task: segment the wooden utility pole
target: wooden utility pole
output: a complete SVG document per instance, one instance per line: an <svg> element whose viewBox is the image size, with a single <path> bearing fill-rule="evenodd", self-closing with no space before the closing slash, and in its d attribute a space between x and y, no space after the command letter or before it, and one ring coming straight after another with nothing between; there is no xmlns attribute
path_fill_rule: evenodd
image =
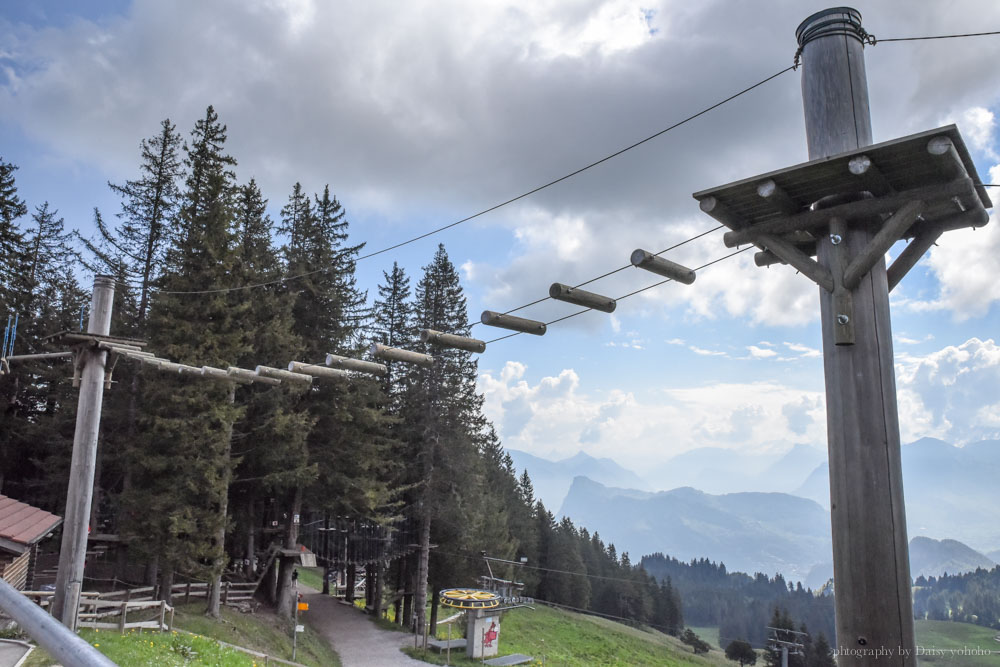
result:
<svg viewBox="0 0 1000 667"><path fill-rule="evenodd" d="M77 416L59 562L52 614L71 630L76 630L80 594L82 589L90 512L92 498L99 428L105 382L105 367L109 352L96 345L79 345L76 362L82 368ZM112 277L97 275L95 279L87 333L105 336L109 335L115 283Z"/></svg>
<svg viewBox="0 0 1000 667"><path fill-rule="evenodd" d="M802 87L810 161L695 193L701 210L730 228L723 240L729 248L752 242L762 250L754 256L757 266L786 263L820 286L826 396L838 644L842 661L856 657L866 664L872 655L892 665L916 665L911 592L888 293L945 231L987 225L992 204L957 127L951 125L872 145L863 49L867 37L857 10L836 7L810 16L797 30L803 68ZM884 257L895 241L912 239L887 270Z"/></svg>
<svg viewBox="0 0 1000 667"><path fill-rule="evenodd" d="M846 314L839 290L820 290L826 394L837 637L838 646L861 651L883 647L895 650L886 664L916 665L907 533L903 494L900 441L885 260L880 258L849 292L854 312ZM802 90L809 159L814 160L871 145L872 135L864 57L864 35L859 12L841 7L816 13L804 21L796 31L802 58ZM837 263L848 263L866 247L876 231L866 220L853 220L820 237L816 249L819 264L838 276ZM853 325L854 345L837 344L838 326Z"/></svg>

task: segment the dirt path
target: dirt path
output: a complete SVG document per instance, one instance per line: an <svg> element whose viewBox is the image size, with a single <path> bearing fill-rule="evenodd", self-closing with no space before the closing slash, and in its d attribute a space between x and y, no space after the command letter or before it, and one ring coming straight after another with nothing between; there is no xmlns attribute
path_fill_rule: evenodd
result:
<svg viewBox="0 0 1000 667"><path fill-rule="evenodd" d="M367 615L354 607L300 585L304 599L311 607L300 617L330 642L340 657L343 667L370 667L421 666L426 667L427 663L410 658L399 650L403 646L413 644L412 635L381 629L375 625Z"/></svg>

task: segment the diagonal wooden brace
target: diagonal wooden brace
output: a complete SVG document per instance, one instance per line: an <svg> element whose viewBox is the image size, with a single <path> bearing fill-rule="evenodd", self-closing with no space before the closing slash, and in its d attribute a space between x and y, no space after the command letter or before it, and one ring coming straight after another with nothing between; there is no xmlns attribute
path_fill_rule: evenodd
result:
<svg viewBox="0 0 1000 667"><path fill-rule="evenodd" d="M925 208L925 202L918 200L908 202L895 211L891 217L883 223L880 229L869 241L859 254L852 259L844 272L842 281L845 288L851 290L858 286L861 280L884 255L896 241L900 239L913 224Z"/></svg>
<svg viewBox="0 0 1000 667"><path fill-rule="evenodd" d="M776 255L782 260L795 268L822 288L829 292L834 291L834 282L831 272L793 245L781 238L769 235L761 235L754 241Z"/></svg>

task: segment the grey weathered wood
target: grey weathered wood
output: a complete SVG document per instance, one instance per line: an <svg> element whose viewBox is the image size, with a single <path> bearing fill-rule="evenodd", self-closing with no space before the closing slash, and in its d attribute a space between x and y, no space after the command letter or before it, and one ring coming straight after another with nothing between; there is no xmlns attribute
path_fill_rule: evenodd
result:
<svg viewBox="0 0 1000 667"><path fill-rule="evenodd" d="M894 189L872 160L866 155L860 155L851 159L848 164L848 171L859 178L864 189L870 192L877 197L885 196L894 192Z"/></svg>
<svg viewBox="0 0 1000 667"><path fill-rule="evenodd" d="M360 372L378 375L386 375L388 371L387 367L383 364L355 359L333 354L327 354L325 358L326 365L335 368Z"/></svg>
<svg viewBox="0 0 1000 667"><path fill-rule="evenodd" d="M433 366L434 362L433 356L402 349L390 347L379 343L376 343L371 346L370 352L374 357L414 364L426 367Z"/></svg>
<svg viewBox="0 0 1000 667"><path fill-rule="evenodd" d="M748 223L746 220L736 214L715 196L709 196L699 201L699 205L702 211L728 227L733 228L745 227Z"/></svg>
<svg viewBox="0 0 1000 667"><path fill-rule="evenodd" d="M548 290L551 298L611 314L616 308L616 299L560 283L553 283Z"/></svg>
<svg viewBox="0 0 1000 667"><path fill-rule="evenodd" d="M481 353L485 351L487 345L484 341L468 337L445 333L430 329L422 329L420 332L420 338L422 342L427 342L438 345L477 353Z"/></svg>
<svg viewBox="0 0 1000 667"><path fill-rule="evenodd" d="M81 380L61 546L52 613L70 630L76 630L79 601L82 588L88 531L94 481L99 429L103 398L107 352L96 347L81 346L79 352L83 365ZM113 277L95 276L87 334L109 335L115 285Z"/></svg>
<svg viewBox="0 0 1000 667"><path fill-rule="evenodd" d="M903 498L899 431L885 262L880 258L852 291L856 344L836 346L835 327L837 306L834 294L821 290L820 296L826 387L837 635L839 645L848 649L892 646L894 653L878 661L890 665L916 665L907 536ZM809 157L813 160L871 145L871 131L859 14L850 10L829 10L825 16L813 15L799 27L799 38L822 21L841 18L827 34L816 34L802 45L802 87ZM867 248L873 234L867 224L850 224L842 241L848 257L855 257ZM816 244L820 264L833 268L835 248L827 235Z"/></svg>
<svg viewBox="0 0 1000 667"><path fill-rule="evenodd" d="M849 291L857 286L862 278L878 260L884 260L884 256L894 243L901 238L925 208L924 201L913 201L906 204L895 212L890 218L882 223L881 227L864 249L851 260L843 274L843 284Z"/></svg>
<svg viewBox="0 0 1000 667"><path fill-rule="evenodd" d="M236 367L227 367L226 372L231 376L241 379L249 380L253 383L258 384L275 386L281 383L280 379L262 376L258 375L253 371Z"/></svg>
<svg viewBox="0 0 1000 667"><path fill-rule="evenodd" d="M257 376L276 379L301 385L311 385L313 380L313 376L292 372L282 369L259 365L254 369Z"/></svg>
<svg viewBox="0 0 1000 667"><path fill-rule="evenodd" d="M831 218L829 225L829 239L831 244L830 263L829 267L834 283L833 295L834 323L834 345L853 345L856 339L855 332L853 298L850 291L844 284L844 275L848 262L845 239L847 238L847 222L840 218Z"/></svg>
<svg viewBox="0 0 1000 667"><path fill-rule="evenodd" d="M890 292L930 248L943 233L942 229L935 227L926 229L919 235L913 238L887 270L887 288Z"/></svg>
<svg viewBox="0 0 1000 667"><path fill-rule="evenodd" d="M809 278L827 292L832 292L834 287L833 280L830 270L822 266L795 246L776 236L763 235L758 238L758 243Z"/></svg>
<svg viewBox="0 0 1000 667"><path fill-rule="evenodd" d="M788 215L794 214L800 211L802 207L794 202L787 192L780 187L773 179L764 179L757 187L757 192L760 197L766 201L778 212Z"/></svg>
<svg viewBox="0 0 1000 667"><path fill-rule="evenodd" d="M955 180L968 177L968 174L951 139L943 134L931 139L927 146L927 152L935 158L934 163L940 174L948 180Z"/></svg>
<svg viewBox="0 0 1000 667"><path fill-rule="evenodd" d="M481 322L486 325L493 326L535 335L544 335L546 332L546 324L542 322L487 310L481 312Z"/></svg>
<svg viewBox="0 0 1000 667"><path fill-rule="evenodd" d="M747 228L736 229L725 233L723 239L726 246L730 248L749 243L753 243L760 234L782 234L825 227L831 217L839 217L848 220L871 218L878 215L892 212L909 202L915 200L931 201L957 197L973 199L976 195L974 183L968 178L961 178L954 181L942 184L922 187L881 198L865 199L817 210L812 210L791 216L764 221Z"/></svg>
<svg viewBox="0 0 1000 667"><path fill-rule="evenodd" d="M661 257L642 249L635 249L630 257L630 262L636 267L670 278L675 281L689 285L696 281L696 272L689 268Z"/></svg>
<svg viewBox="0 0 1000 667"><path fill-rule="evenodd" d="M319 378L345 380L350 378L350 374L343 370L331 368L324 366L293 361L288 364L288 371L304 374Z"/></svg>

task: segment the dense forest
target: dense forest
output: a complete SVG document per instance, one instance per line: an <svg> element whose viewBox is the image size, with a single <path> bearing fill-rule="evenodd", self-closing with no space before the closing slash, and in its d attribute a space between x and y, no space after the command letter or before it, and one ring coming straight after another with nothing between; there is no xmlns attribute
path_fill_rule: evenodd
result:
<svg viewBox="0 0 1000 667"><path fill-rule="evenodd" d="M834 600L831 595L816 595L799 583L789 584L779 573L772 578L758 572L753 576L737 572L728 572L724 564L717 564L706 559L692 560L689 564L659 553L643 557L641 565L651 575L671 582L684 600L685 621L692 626L719 626L723 643L736 639L744 639L759 648L766 646L769 634L767 626L798 630L805 627L817 641L821 637L832 642L835 637L835 617ZM773 622L779 609L782 625Z"/></svg>
<svg viewBox="0 0 1000 667"><path fill-rule="evenodd" d="M436 247L415 283L397 263L383 271L384 281L370 294L358 285L354 270L364 245L353 240L346 211L327 185L315 192L293 183L276 222L269 213L268 201L253 178L237 178L238 161L227 152L227 129L210 106L185 138L169 119L141 143L135 178L108 185L121 202L114 214L94 210L94 235L74 234L48 202L28 204L17 195L16 165L0 160L0 306L18 321L9 371L0 378L0 493L63 515L77 402L68 359L16 360L18 355L58 351L44 336L84 327L91 274L111 275L116 281L112 335L146 342L155 355L195 367L284 368L291 360L321 365L328 354L361 359L373 342L435 356L430 367L386 360L387 374L303 383L236 383L172 372L119 357L104 401L90 526L93 538L115 536L117 579L158 584L164 598L176 576L214 582L206 613L218 615L221 577L257 576L270 546L298 547L301 516L350 517L415 536L415 544L384 572L385 591L412 591L407 621L421 625L428 591L473 584L484 573L483 552L500 559L527 559L524 566L505 565L496 575L522 579L528 596L657 627L677 635L684 625L681 598L669 579L658 581L594 534L554 517L534 495L527 471L519 477L483 411L473 353L420 341L422 328L468 336L469 320L459 276L443 245ZM277 564L272 598L280 614L292 614L292 568Z"/></svg>
<svg viewBox="0 0 1000 667"><path fill-rule="evenodd" d="M948 620L975 624L1000 630L1000 565L990 570L980 568L974 571L956 575L945 574L937 578L920 576L915 580L914 595L914 614L917 619Z"/></svg>

